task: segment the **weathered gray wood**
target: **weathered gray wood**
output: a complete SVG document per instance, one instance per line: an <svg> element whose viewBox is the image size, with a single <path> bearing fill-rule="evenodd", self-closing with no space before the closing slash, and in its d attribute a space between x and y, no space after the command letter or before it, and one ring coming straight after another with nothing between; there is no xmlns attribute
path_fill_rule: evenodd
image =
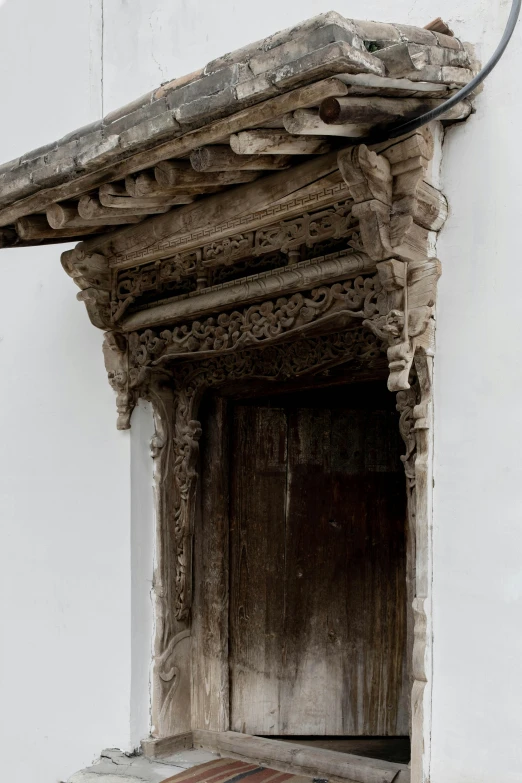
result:
<svg viewBox="0 0 522 783"><path fill-rule="evenodd" d="M230 632L229 655L230 679L230 726L234 731L264 734L279 734L279 682L284 672L281 660L281 647L284 631L285 507L287 472L287 424L284 410L238 405L233 414L230 523L231 534L230 563Z"/></svg>
<svg viewBox="0 0 522 783"><path fill-rule="evenodd" d="M87 228L92 227L93 222L79 215L76 202L64 202L54 204L48 208L46 215L48 223L53 229L76 228Z"/></svg>
<svg viewBox="0 0 522 783"><path fill-rule="evenodd" d="M145 757L153 759L160 759L178 752L193 748L193 736L191 731L187 733L160 738L153 738L142 740L141 743L142 752Z"/></svg>
<svg viewBox="0 0 522 783"><path fill-rule="evenodd" d="M430 98L393 98L376 96L370 97L348 97L325 99L321 104L319 111L320 118L329 126L343 126L348 123L359 124L365 124L369 127L376 124L389 124L414 118L441 105L443 101L438 99ZM469 115L471 108L468 102L463 102L441 116L445 120L455 120L464 119Z"/></svg>
<svg viewBox="0 0 522 783"><path fill-rule="evenodd" d="M402 447L393 400L380 384L275 400L273 406L237 405L233 419L238 428L233 444L233 467L231 565L231 729L260 735L402 735L408 732L408 698L405 651L405 535L406 519L403 469L399 457ZM284 493L279 497L278 473L284 474ZM271 492L266 491L264 479L270 479Z"/></svg>
<svg viewBox="0 0 522 783"><path fill-rule="evenodd" d="M230 145L233 151L240 155L264 154L287 155L297 155L324 154L330 148L325 140L312 137L308 138L293 136L288 133L274 130L263 130L259 129L232 134L230 138Z"/></svg>
<svg viewBox="0 0 522 783"><path fill-rule="evenodd" d="M229 547L228 425L226 400L213 395L208 400L203 416L203 436L200 444L201 460L201 512L196 519L194 553L195 582L194 586L193 643L192 679L193 683L192 710L192 727L225 732L229 727L228 611L229 581L228 557Z"/></svg>
<svg viewBox="0 0 522 783"><path fill-rule="evenodd" d="M102 206L116 210L124 210L130 213L136 209L145 208L146 213L155 214L160 214L167 211L174 203L180 203L175 196L167 199L163 196L153 196L141 198L132 198L128 196L124 183L108 183L101 186L99 190L99 200ZM181 203L186 203L188 202L181 199Z"/></svg>
<svg viewBox="0 0 522 783"><path fill-rule="evenodd" d="M163 187L205 186L210 187L215 186L219 187L254 181L259 175L257 172L241 171L199 172L190 167L186 168L185 161L181 161L181 167L178 161L174 161L167 160L159 163L154 170L156 180Z"/></svg>
<svg viewBox="0 0 522 783"><path fill-rule="evenodd" d="M237 132L250 127L257 127L270 120L301 107L318 105L328 95L345 95L349 88L336 78L328 78L310 85L299 88L242 110L233 115L216 121L204 127L188 132L180 137L161 144L151 149L130 156L121 161L102 168L59 185L36 193L0 210L0 226L10 225L19 217L34 212L44 212L51 203L78 196L102 183L124 178L128 174L152 167L161 160L181 157L204 145L222 141Z"/></svg>
<svg viewBox="0 0 522 783"><path fill-rule="evenodd" d="M128 175L125 179L125 190L128 195L134 199L140 198L149 200L151 198L157 199L173 205L178 204L189 203L194 200L194 196L216 192L221 189L220 186L203 186L199 185L176 187L165 187L159 184L152 172L145 171L135 175Z"/></svg>
<svg viewBox="0 0 522 783"><path fill-rule="evenodd" d="M289 166L290 159L285 156L257 155L237 155L229 146L219 145L201 147L193 151L190 157L190 161L194 170L200 172L246 170L272 170L283 169Z"/></svg>
<svg viewBox="0 0 522 783"><path fill-rule="evenodd" d="M372 74L338 74L337 78L348 86L350 95L366 95L395 96L414 97L442 97L450 93L447 85L431 82L414 81L404 78L383 77Z"/></svg>
<svg viewBox="0 0 522 783"><path fill-rule="evenodd" d="M448 206L447 201L443 194L438 190L425 181L421 181L418 186L416 191L417 195L413 214L415 222L427 229L437 231L441 229L447 219L448 213Z"/></svg>
<svg viewBox="0 0 522 783"><path fill-rule="evenodd" d="M136 312L122 320L119 327L124 331L132 331L155 325L179 322L184 319L195 318L209 312L216 312L233 307L237 304L251 302L273 295L293 293L302 289L311 288L318 284L348 278L373 269L375 264L369 257L361 253L348 252L345 256L327 259L298 268L279 271L275 274L263 276L252 280L239 280L233 285L203 292L199 296L162 304Z"/></svg>
<svg viewBox="0 0 522 783"><path fill-rule="evenodd" d="M100 230L101 226L82 227L69 227L59 230L53 229L49 224L46 217L42 215L35 215L33 216L19 218L15 224L16 231L21 240L27 241L51 239L62 239L86 236L96 233Z"/></svg>
<svg viewBox="0 0 522 783"><path fill-rule="evenodd" d="M286 742L233 732L216 733L203 731L194 731L194 746L206 748L234 758L253 761L281 771L307 775L321 779L327 778L335 783L409 783L410 779L409 769L406 765L362 757L323 749L311 748L290 742Z"/></svg>
<svg viewBox="0 0 522 783"><path fill-rule="evenodd" d="M352 138L354 139L366 137L371 129L371 124L366 124L348 123L336 125L327 124L320 118L318 109L301 109L287 115L283 119L284 127L289 133L298 135L302 134L306 136L311 137L315 135L323 137L334 136Z"/></svg>
<svg viewBox="0 0 522 783"><path fill-rule="evenodd" d="M223 194L217 194L152 219L141 229L132 232L126 231L113 235L107 244L111 254L122 255L128 251L142 249L169 236L189 233L202 227L229 220L281 199L315 181L337 169L337 152L328 155L320 156L293 168L291 178L285 171L264 177L256 182L241 185ZM91 250L95 246L85 246Z"/></svg>
<svg viewBox="0 0 522 783"><path fill-rule="evenodd" d="M77 207L77 211L80 216L86 220L95 221L103 225L116 225L122 223L137 223L145 216L156 213L164 213L169 207L144 207L137 203L134 207L130 198L129 201L129 208L125 209L103 206L100 201L96 196L85 195L80 198Z"/></svg>
<svg viewBox="0 0 522 783"><path fill-rule="evenodd" d="M100 227L106 225L122 225L139 222L141 216L132 214L128 215L120 215L113 212L106 215L98 214L80 215L78 209L78 204L75 202L54 203L47 211L47 220L50 226L54 229L64 229Z"/></svg>

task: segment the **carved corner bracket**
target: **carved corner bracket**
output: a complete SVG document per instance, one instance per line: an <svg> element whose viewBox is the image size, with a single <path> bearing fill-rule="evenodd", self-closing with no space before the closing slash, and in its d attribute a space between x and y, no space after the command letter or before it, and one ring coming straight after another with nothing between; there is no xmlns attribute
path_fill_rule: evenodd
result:
<svg viewBox="0 0 522 783"><path fill-rule="evenodd" d="M409 389L409 376L415 353L421 351L428 355L433 352L434 326L437 281L441 273L440 262L431 255L434 244L433 232L441 230L447 216L447 203L443 194L429 183L429 164L433 156L434 145L431 133L425 128L409 137L374 150L362 145L341 151L338 158L339 167L354 200L353 213L359 220L361 237L365 252L375 261L381 284L387 295L387 312L368 319L363 323L388 342L389 379L388 387L392 392Z"/></svg>

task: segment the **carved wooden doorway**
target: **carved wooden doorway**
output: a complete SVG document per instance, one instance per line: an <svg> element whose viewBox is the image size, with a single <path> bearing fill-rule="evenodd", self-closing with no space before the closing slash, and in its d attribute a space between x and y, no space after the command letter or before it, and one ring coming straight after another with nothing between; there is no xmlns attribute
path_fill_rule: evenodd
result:
<svg viewBox="0 0 522 783"><path fill-rule="evenodd" d="M393 398L380 380L306 390L294 385L291 392L235 399L215 397L204 406L200 506L195 532L194 662L193 728L211 728L265 736L406 736L409 732L408 706L409 690L406 656L406 499L401 437Z"/></svg>

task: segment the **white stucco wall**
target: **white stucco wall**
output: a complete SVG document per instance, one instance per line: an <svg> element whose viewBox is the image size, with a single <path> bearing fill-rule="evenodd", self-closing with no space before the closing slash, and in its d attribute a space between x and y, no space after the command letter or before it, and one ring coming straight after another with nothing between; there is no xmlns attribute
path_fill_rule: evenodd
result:
<svg viewBox="0 0 522 783"><path fill-rule="evenodd" d="M135 415L139 423L132 435L116 430L114 396L106 378L101 350L102 333L92 328L58 259L65 245L2 252L0 298L0 558L0 731L3 760L0 778L11 783L56 783L94 760L105 746L116 746L130 751L148 730L148 679L150 655L150 601L152 530L151 501L139 520L150 494L151 466L142 471L150 435L150 415L143 407ZM101 112L101 3L87 0L7 0L0 8L0 159L9 160L99 117ZM131 471L136 490L131 498Z"/></svg>
<svg viewBox="0 0 522 783"><path fill-rule="evenodd" d="M151 431L150 412L141 407L132 436L116 432L113 394L105 380L99 336L74 298L74 286L60 268L57 248L2 251L0 302L1 439L0 458L0 611L4 630L0 665L1 735L10 751L5 774L10 783L63 780L107 746L132 747L146 730L150 612L149 600L152 524L146 443ZM435 402L434 575L434 676L431 783L510 783L520 780L522 765L522 689L519 663L522 658L522 485L519 443L522 439L522 406L518 399L521 376L517 298L522 276L517 240L521 199L522 167L518 155L522 102L518 79L522 45L520 25L508 54L477 102L477 115L447 134L442 175L451 215L438 243L443 270L439 291ZM189 0L8 0L0 9L0 104L5 121L0 124L0 160L12 157L73 129L131 99L165 80L195 70L211 58L332 7L347 16L423 24L440 15L485 58L498 40L510 5L506 0L395 0L336 0L262 0Z"/></svg>

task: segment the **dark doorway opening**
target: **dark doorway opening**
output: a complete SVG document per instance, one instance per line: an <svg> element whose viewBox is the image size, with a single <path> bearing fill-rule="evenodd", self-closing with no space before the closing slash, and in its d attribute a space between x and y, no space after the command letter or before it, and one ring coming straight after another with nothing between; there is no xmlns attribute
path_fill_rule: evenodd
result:
<svg viewBox="0 0 522 783"><path fill-rule="evenodd" d="M406 500L404 470L399 456L403 450L393 398L380 380L241 400L231 403L229 412L230 494L229 659L230 729L243 733L302 742L338 750L381 758L408 754L408 686L406 644ZM391 744L389 737L402 738Z"/></svg>
<svg viewBox="0 0 522 783"><path fill-rule="evenodd" d="M369 758L375 758L396 763L409 764L411 754L409 737L337 737L327 736L323 737L295 736L290 739L282 736L273 738L284 741L288 741L313 748L352 754Z"/></svg>

